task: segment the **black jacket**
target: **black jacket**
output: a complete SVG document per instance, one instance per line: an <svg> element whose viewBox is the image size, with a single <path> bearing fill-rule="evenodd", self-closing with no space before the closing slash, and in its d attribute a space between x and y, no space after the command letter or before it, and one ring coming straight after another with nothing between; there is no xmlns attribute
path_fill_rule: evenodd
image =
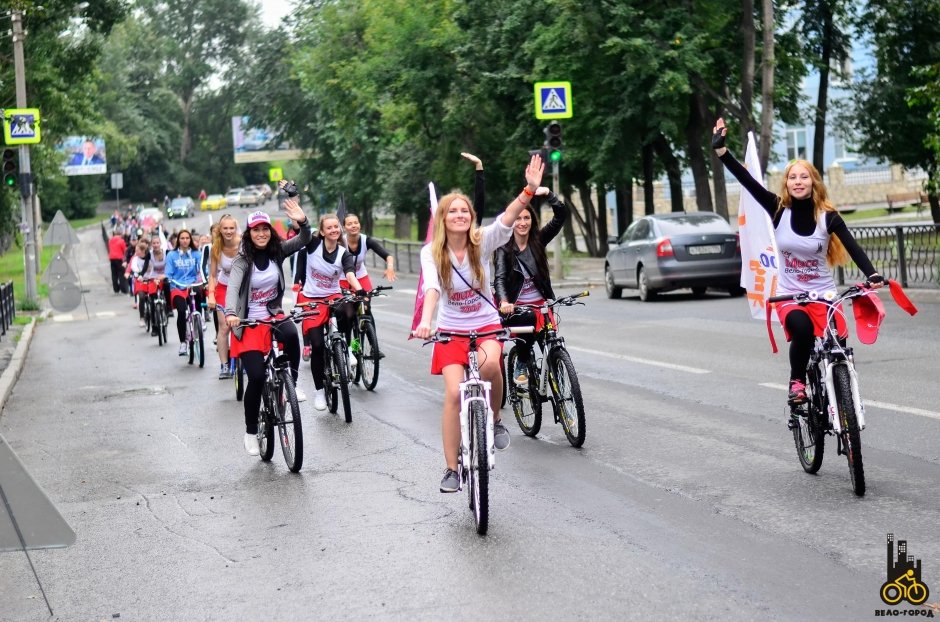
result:
<svg viewBox="0 0 940 622"><path fill-rule="evenodd" d="M507 301L514 304L522 289L524 277L520 263L524 264L525 268L533 277L533 282L536 288L545 299L554 299L555 296L549 279L540 277L535 260L529 247L524 251L520 251L515 247L513 238L508 243L498 248L494 255L494 287L496 294L497 304ZM568 207L553 193L549 192L545 199L554 212L550 222L539 230L539 238L544 248L559 234L568 215Z"/></svg>

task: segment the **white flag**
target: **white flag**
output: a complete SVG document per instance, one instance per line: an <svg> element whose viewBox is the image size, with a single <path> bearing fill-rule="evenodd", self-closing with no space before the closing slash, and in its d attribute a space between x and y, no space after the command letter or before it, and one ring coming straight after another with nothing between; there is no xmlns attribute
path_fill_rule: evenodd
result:
<svg viewBox="0 0 940 622"><path fill-rule="evenodd" d="M779 269L779 256L771 218L765 210L742 185L738 214L738 221L742 262L741 286L747 290L747 299L753 318L766 321L766 300L775 295L778 283ZM745 166L753 178L763 185L763 177L753 132L749 132L745 158ZM775 311L773 317L777 320Z"/></svg>

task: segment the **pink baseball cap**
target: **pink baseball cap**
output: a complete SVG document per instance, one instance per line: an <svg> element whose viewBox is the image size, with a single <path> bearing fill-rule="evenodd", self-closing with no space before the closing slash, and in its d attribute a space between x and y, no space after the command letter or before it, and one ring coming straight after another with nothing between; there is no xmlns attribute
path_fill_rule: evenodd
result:
<svg viewBox="0 0 940 622"><path fill-rule="evenodd" d="M255 226L262 224L267 224L270 228L271 222L270 216L266 213L262 211L257 211L248 215L247 220L247 228L250 229Z"/></svg>

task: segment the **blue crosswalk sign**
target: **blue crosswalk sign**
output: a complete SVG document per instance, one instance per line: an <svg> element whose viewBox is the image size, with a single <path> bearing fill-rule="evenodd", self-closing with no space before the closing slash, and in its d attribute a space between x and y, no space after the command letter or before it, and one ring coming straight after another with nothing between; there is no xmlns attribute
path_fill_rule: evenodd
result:
<svg viewBox="0 0 940 622"><path fill-rule="evenodd" d="M535 100L535 115L537 119L561 119L573 117L571 90L570 82L537 82L534 90Z"/></svg>
<svg viewBox="0 0 940 622"><path fill-rule="evenodd" d="M3 109L4 140L7 145L26 144L35 144L40 142L40 117L38 109Z"/></svg>

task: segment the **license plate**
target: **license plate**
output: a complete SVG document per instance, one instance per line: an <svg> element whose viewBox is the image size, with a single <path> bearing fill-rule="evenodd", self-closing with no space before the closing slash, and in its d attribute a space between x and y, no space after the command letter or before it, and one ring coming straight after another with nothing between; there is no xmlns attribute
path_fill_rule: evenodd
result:
<svg viewBox="0 0 940 622"><path fill-rule="evenodd" d="M690 255L698 255L721 254L721 245L698 245L696 246L689 246L688 251Z"/></svg>

